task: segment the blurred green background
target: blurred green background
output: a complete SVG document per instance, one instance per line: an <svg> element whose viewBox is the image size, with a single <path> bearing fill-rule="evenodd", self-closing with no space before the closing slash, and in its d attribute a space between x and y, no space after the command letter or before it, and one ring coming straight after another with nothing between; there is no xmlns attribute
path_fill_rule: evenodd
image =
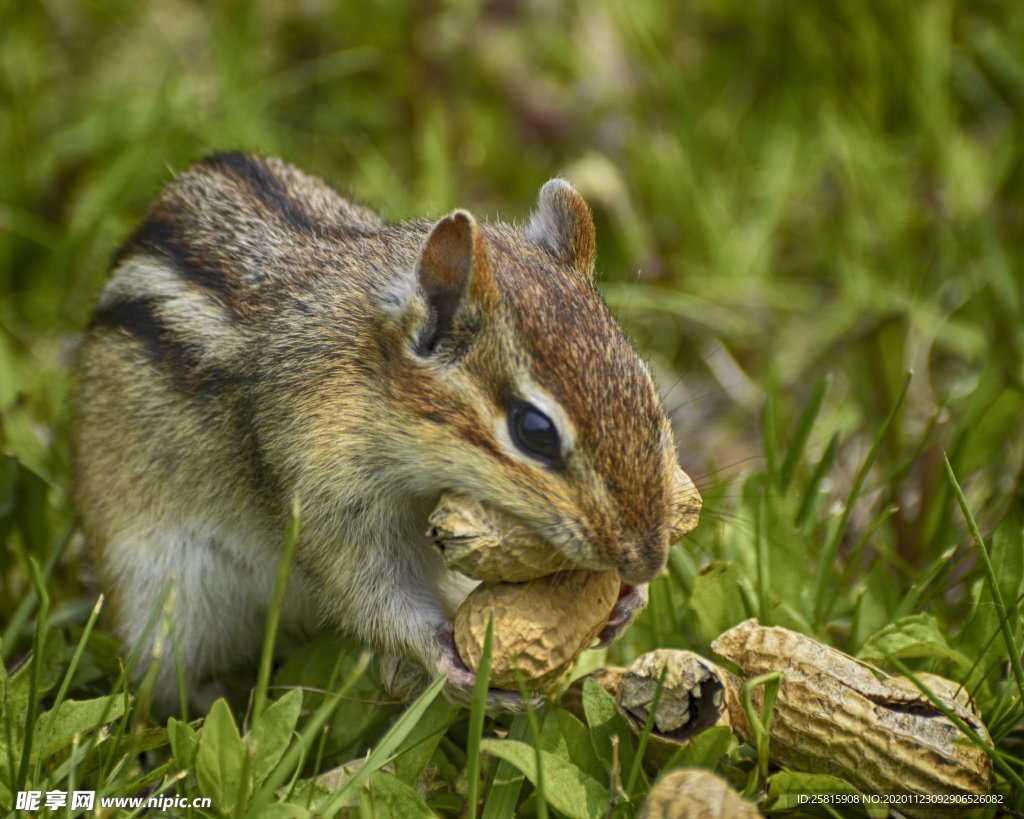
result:
<svg viewBox="0 0 1024 819"><path fill-rule="evenodd" d="M555 174L566 174L588 198L598 224L600 285L664 384L684 464L708 495L709 515L693 546L728 558L721 529L750 518L738 504L752 476L781 474L769 492L820 512L801 532L809 555L848 496L856 473L912 369L909 392L853 508L839 557L847 560L863 535L893 590L906 589L933 560L965 539L940 460L947 450L985 532L1020 507L1024 436L1024 275L1024 15L1020 1L889 0L640 2L507 0L415 3L403 0L364 2L7 1L0 26L0 405L2 419L0 620L6 620L28 586L27 556L44 560L71 525L65 502L70 375L75 346L116 249L164 182L208 151L243 149L282 155L392 218L441 214L458 205L485 217L525 220L540 184ZM54 575L57 600L87 602L78 577L85 569L74 546ZM920 596L937 607L969 594L953 581L972 564L968 561ZM801 432L796 420L827 378L831 380L813 426ZM807 433L792 461L776 474L791 437ZM899 611L897 596L875 616L875 628Z"/></svg>
<svg viewBox="0 0 1024 819"><path fill-rule="evenodd" d="M96 596L66 497L74 351L117 248L165 181L208 152L241 149L281 155L392 218L437 216L461 206L481 217L524 221L541 184L556 173L570 177L594 209L600 287L658 376L676 427L681 460L706 496L701 525L670 557L669 573L651 586L651 605L611 654L620 662L659 645L707 649L716 634L748 616L797 629L884 665L894 657L968 684L1001 752L1022 754L1023 689L1008 671L1020 661L1024 583L1024 241L1024 4L1017 0L832 0L552 1L205 2L182 0L0 0L0 623L3 661L15 664L46 631L48 650L66 665ZM96 632L69 694L96 697L122 685L116 643ZM944 451L993 550L994 580L984 576L943 466ZM383 728L343 724L340 757L376 743ZM42 566L49 616L32 587L32 560ZM1024 789L1012 775L996 785L1024 808ZM991 605L996 585L1006 603L1005 616Z"/></svg>

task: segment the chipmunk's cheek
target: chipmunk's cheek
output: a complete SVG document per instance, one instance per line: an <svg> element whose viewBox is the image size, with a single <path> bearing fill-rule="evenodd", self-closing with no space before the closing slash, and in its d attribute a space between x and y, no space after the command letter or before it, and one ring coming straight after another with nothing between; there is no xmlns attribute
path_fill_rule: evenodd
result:
<svg viewBox="0 0 1024 819"><path fill-rule="evenodd" d="M598 648L605 647L622 634L646 605L648 600L648 584L633 585L623 582L620 587L619 597L603 629L598 635Z"/></svg>

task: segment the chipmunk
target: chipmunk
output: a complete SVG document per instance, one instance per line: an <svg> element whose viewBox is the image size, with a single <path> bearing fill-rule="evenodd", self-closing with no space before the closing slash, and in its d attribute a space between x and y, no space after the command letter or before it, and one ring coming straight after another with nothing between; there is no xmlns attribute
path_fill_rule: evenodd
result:
<svg viewBox="0 0 1024 819"><path fill-rule="evenodd" d="M546 182L526 227L480 222L463 209L441 219L393 224L344 198L325 182L276 159L235 153L212 156L171 181L118 255L83 342L77 371L73 498L121 639L152 651L153 631L145 626L170 577L176 578L172 624L189 697L200 708L211 704L225 672L256 660L295 498L301 506L301 529L282 612L281 633L300 635L327 624L340 627L381 652L413 660L430 675L447 674L447 693L465 702L476 679L454 651L450 617L474 583L447 570L425 534L427 516L443 491L464 492L523 521L579 566L619 570L624 587L601 639L614 638L646 602L646 585L666 563L672 519L682 503L674 477L679 469L670 426L651 377L594 287L595 235L590 211L580 194L561 178ZM156 672L155 705L174 712L179 694L173 651L164 649ZM490 708L514 708L518 695L492 691Z"/></svg>

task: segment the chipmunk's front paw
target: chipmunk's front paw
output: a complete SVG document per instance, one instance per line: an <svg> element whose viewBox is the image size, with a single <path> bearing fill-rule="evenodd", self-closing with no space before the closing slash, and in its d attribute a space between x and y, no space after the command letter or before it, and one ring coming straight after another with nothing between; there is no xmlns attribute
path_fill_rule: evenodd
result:
<svg viewBox="0 0 1024 819"><path fill-rule="evenodd" d="M603 629L598 635L599 642L598 647L605 647L620 636L629 626L648 602L648 584L634 585L622 583L620 588L619 597Z"/></svg>
<svg viewBox="0 0 1024 819"><path fill-rule="evenodd" d="M438 672L447 676L447 682L444 691L449 700L468 709L471 703L477 679L476 673L466 666L456 649L452 624L447 622L438 630L437 639L440 649ZM523 699L518 692L495 689L488 689L486 709L489 714L504 713L522 713L525 708ZM544 697L534 694L530 700L531 706L537 710L545 704Z"/></svg>

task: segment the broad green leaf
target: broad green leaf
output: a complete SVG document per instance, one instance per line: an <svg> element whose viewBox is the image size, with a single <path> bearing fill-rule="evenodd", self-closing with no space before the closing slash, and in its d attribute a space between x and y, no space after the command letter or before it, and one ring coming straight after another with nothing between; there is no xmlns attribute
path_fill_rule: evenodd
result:
<svg viewBox="0 0 1024 819"><path fill-rule="evenodd" d="M962 459L956 464L958 475L968 475L987 466L992 452L997 451L1009 439L1019 434L1021 417L1024 412L1024 398L1019 390L1008 388L1005 377L996 367L990 367L986 371L978 391L981 404L975 408L976 418L964 424L969 444L964 447Z"/></svg>
<svg viewBox="0 0 1024 819"><path fill-rule="evenodd" d="M210 796L220 812L231 815L238 807L240 788L246 749L227 703L222 697L214 703L199 733L199 744L196 761L196 772L201 792Z"/></svg>
<svg viewBox="0 0 1024 819"><path fill-rule="evenodd" d="M86 735L96 730L101 726L121 718L124 713L125 703L121 693L104 697L82 701L66 700L56 710L42 714L37 722L36 736L46 737L46 745L41 751L43 758L47 757L70 744L75 735Z"/></svg>
<svg viewBox="0 0 1024 819"><path fill-rule="evenodd" d="M334 696L323 699L320 705L304 719L297 741L291 744L282 760L274 769L249 801L249 814L256 816L262 808L274 802L278 791L283 787L291 775L310 755L322 736L323 729L332 715L335 707L342 699L346 698L356 682L364 675L370 659L369 652L364 652L360 660L341 681L332 681L331 686ZM329 815L330 811L325 809L319 812Z"/></svg>
<svg viewBox="0 0 1024 819"><path fill-rule="evenodd" d="M374 674L364 674L355 681L347 697L335 703L324 752L339 759L352 759L378 740L401 711L401 707L392 700L377 682ZM360 662L361 649L355 646L342 635L327 631L299 648L273 676L273 687L301 687L306 691L303 704L307 712L316 712L325 697L316 690L327 691L332 687L332 678L344 680ZM375 703L374 707L367 707L366 703Z"/></svg>
<svg viewBox="0 0 1024 819"><path fill-rule="evenodd" d="M860 798L861 792L851 784L842 779L828 775L786 771L782 771L768 778L768 802L766 806L775 811L804 807L810 808L814 796L823 795L844 795L856 798ZM875 819L884 819L888 813L888 808L884 805L867 806L860 803L860 811L851 804L843 806L842 815L859 815L863 813Z"/></svg>
<svg viewBox="0 0 1024 819"><path fill-rule="evenodd" d="M1014 515L1009 515L1000 522L991 540L991 560L1010 622L1016 626L1018 622L1019 601L1024 590L1024 533L1019 519Z"/></svg>
<svg viewBox="0 0 1024 819"><path fill-rule="evenodd" d="M589 819L594 816L604 816L609 806L609 790L573 764L549 752L541 751L540 756L544 779L546 800L552 807L574 819ZM521 771L535 786L537 781L536 751L526 743L513 740L500 740L488 739L481 742L481 750L509 762Z"/></svg>
<svg viewBox="0 0 1024 819"><path fill-rule="evenodd" d="M290 802L280 802L266 806L259 811L257 815L258 819L306 819L317 816L317 814L304 806Z"/></svg>
<svg viewBox="0 0 1024 819"><path fill-rule="evenodd" d="M49 485L55 485L49 465L49 445L43 432L45 428L32 415L28 403L14 402L0 416L0 448L7 454L14 456L22 466L39 479ZM39 514L46 514L40 510Z"/></svg>
<svg viewBox="0 0 1024 819"><path fill-rule="evenodd" d="M467 801L456 793L450 791L433 794L426 801L427 805L434 811L442 816L458 816L463 815ZM503 816L508 816L512 814L507 813Z"/></svg>
<svg viewBox="0 0 1024 819"><path fill-rule="evenodd" d="M288 805L297 805L306 810L310 811L312 815L319 817L324 815L324 809L331 797L331 792L327 789L310 779L298 779L289 797ZM255 819L261 819L264 810L273 805L261 808L255 812L250 812L249 816Z"/></svg>
<svg viewBox="0 0 1024 819"><path fill-rule="evenodd" d="M525 777L515 766L504 760L499 760L494 772L486 798L481 819L503 819L514 814ZM525 740L529 733L529 728L525 714L518 714L512 721L507 738L518 741Z"/></svg>
<svg viewBox="0 0 1024 819"><path fill-rule="evenodd" d="M548 709L541 730L540 749L554 754L575 765L598 781L607 778L607 768L595 752L591 739L590 733L580 720L564 709L553 707Z"/></svg>
<svg viewBox="0 0 1024 819"><path fill-rule="evenodd" d="M414 784L429 762L448 729L463 716L463 710L442 697L433 701L398 750L395 760L395 775L406 784Z"/></svg>
<svg viewBox="0 0 1024 819"><path fill-rule="evenodd" d="M771 610L780 600L798 601L807 582L808 555L804 537L794 524L796 513L794 499L787 496L779 496L765 476L755 474L744 483L742 504L737 511L736 534L730 539L729 550L724 556L733 558L739 562L745 575L756 587L759 569L765 582L766 602L765 616L771 617ZM759 556L758 542L760 538L763 561Z"/></svg>
<svg viewBox="0 0 1024 819"><path fill-rule="evenodd" d="M710 728L697 735L675 753L664 767L668 769L679 767L686 768L704 768L713 770L721 759L729 750L733 742L733 734L729 727L723 725Z"/></svg>
<svg viewBox="0 0 1024 819"><path fill-rule="evenodd" d="M431 683L417 699L411 704L367 757L360 769L340 788L332 796L332 800L324 810L328 811L343 804L348 796L374 773L393 758L396 752L419 722L433 701L437 698L444 686L445 678L439 677Z"/></svg>
<svg viewBox="0 0 1024 819"><path fill-rule="evenodd" d="M595 752L606 770L611 770L613 766L613 737L617 739L618 755L618 770L627 772L631 769L635 755L634 737L632 732L618 713L615 702L611 695L592 678L584 681L583 698L584 710L590 730L591 742Z"/></svg>
<svg viewBox="0 0 1024 819"><path fill-rule="evenodd" d="M690 599L690 606L702 637L709 641L749 616L744 605L739 587L747 579L738 564L728 561L714 561L695 578L693 592Z"/></svg>
<svg viewBox="0 0 1024 819"><path fill-rule="evenodd" d="M376 819L432 819L435 815L414 789L394 776L382 771L377 771L368 780L365 799L367 797L372 807L371 815Z"/></svg>
<svg viewBox="0 0 1024 819"><path fill-rule="evenodd" d="M290 744L302 706L302 692L298 689L293 689L268 707L259 718L252 730L247 733L244 739L246 747L251 758L250 771L255 788L259 786L270 772L278 763Z"/></svg>
<svg viewBox="0 0 1024 819"><path fill-rule="evenodd" d="M868 639L858 653L858 658L871 662L884 662L887 654L901 659L914 658L943 659L951 661L960 670L965 671L971 667L972 661L962 654L948 646L945 636L941 631L934 616L929 613L922 613L902 618L882 628Z"/></svg>
<svg viewBox="0 0 1024 819"><path fill-rule="evenodd" d="M981 675L999 668L1007 659L1006 640L1000 638L1001 622L988 583L980 579L972 585L971 601L973 613L955 642L973 657L983 649L984 655L978 658L978 667L968 681L976 687ZM1021 534L1019 522L1012 514L1002 521L989 541L991 561L997 584L1007 612L1007 624L1010 633L1020 644L1021 614L1020 597L1024 580L1024 571L1021 567Z"/></svg>
<svg viewBox="0 0 1024 819"><path fill-rule="evenodd" d="M62 678L66 669L67 649L62 630L50 629L46 634L37 695L40 697L53 688ZM28 700L29 686L35 660L33 657L10 676L11 715L23 722Z"/></svg>
<svg viewBox="0 0 1024 819"><path fill-rule="evenodd" d="M183 770L192 770L195 765L199 745L197 732L186 722L172 717L168 719L167 734L176 765Z"/></svg>

